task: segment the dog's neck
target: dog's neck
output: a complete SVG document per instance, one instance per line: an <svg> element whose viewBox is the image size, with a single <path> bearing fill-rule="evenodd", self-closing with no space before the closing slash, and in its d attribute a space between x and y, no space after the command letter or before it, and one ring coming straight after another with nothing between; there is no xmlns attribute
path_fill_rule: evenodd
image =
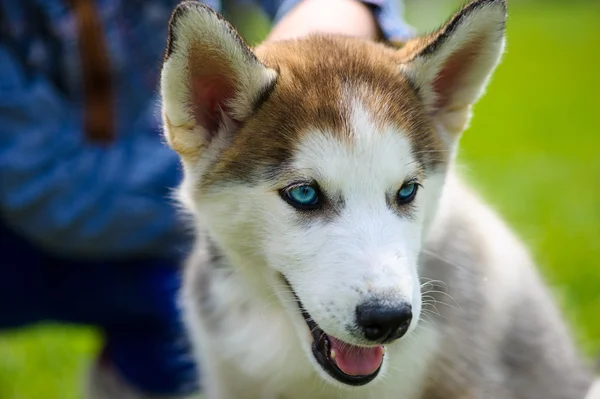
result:
<svg viewBox="0 0 600 399"><path fill-rule="evenodd" d="M242 291L248 293L248 299L260 301L266 300L271 301L275 300L277 281L275 278L275 272L271 272L266 263L256 256L240 254L228 250L213 238L207 230L202 232L203 239L201 244L204 250L208 254L205 258L207 263L206 268L219 271L232 277L230 283L234 283Z"/></svg>

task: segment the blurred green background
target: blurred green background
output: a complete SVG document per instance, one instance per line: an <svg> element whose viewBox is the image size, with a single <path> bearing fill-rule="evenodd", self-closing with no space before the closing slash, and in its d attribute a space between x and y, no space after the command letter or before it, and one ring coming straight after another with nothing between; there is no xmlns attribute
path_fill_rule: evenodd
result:
<svg viewBox="0 0 600 399"><path fill-rule="evenodd" d="M568 320L584 353L591 357L600 355L600 134L598 130L600 110L600 7L599 1L513 0L509 3L508 45L504 60L497 71L485 97L476 107L474 120L463 138L460 156L461 171L499 211L529 245ZM23 330L0 334L0 399L79 399L87 365L96 353L100 338L93 329L45 325ZM406 19L421 31L431 30L448 16L459 3L453 0L408 0L406 10ZM264 21L243 11L240 26L250 42L257 42L266 32Z"/></svg>

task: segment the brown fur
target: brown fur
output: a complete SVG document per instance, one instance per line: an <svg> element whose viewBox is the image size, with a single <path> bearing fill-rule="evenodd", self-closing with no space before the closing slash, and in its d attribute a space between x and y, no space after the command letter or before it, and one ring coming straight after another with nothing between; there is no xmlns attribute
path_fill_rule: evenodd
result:
<svg viewBox="0 0 600 399"><path fill-rule="evenodd" d="M267 173L271 168L284 163L289 159L300 136L312 129L328 131L339 136L342 141L351 140L352 134L349 115L350 110L344 107L343 96L353 97L380 119L373 121L380 125L391 124L407 134L424 169L446 162L441 141L431 125L427 116L408 80L399 72L395 50L379 44L352 38L313 36L309 40L277 42L260 47L256 50L258 58L268 67L278 71L278 78L274 87L255 112L236 133L235 141L221 155L218 163L210 174L203 179L203 186L235 180L251 180L254 175ZM358 59L354 54L364 54ZM314 54L310 58L303 54Z"/></svg>

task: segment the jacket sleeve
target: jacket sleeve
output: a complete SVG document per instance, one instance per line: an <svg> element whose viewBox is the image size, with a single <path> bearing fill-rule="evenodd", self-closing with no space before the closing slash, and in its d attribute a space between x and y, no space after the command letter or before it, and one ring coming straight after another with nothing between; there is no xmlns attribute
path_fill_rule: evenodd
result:
<svg viewBox="0 0 600 399"><path fill-rule="evenodd" d="M146 255L163 255L181 252L176 243L183 243L185 235L170 197L171 188L178 184L180 173L177 157L162 141L159 134L133 134L106 147L96 146L86 142L81 130L82 118L77 104L71 103L42 76L27 73L8 47L0 42L0 217L14 230L52 252L74 256L107 258Z"/></svg>
<svg viewBox="0 0 600 399"><path fill-rule="evenodd" d="M402 0L359 0L370 7L376 20L386 39L404 41L414 36L414 29L404 21L403 16L404 9ZM283 0L277 10L273 17L275 22L279 21L283 16L302 0Z"/></svg>

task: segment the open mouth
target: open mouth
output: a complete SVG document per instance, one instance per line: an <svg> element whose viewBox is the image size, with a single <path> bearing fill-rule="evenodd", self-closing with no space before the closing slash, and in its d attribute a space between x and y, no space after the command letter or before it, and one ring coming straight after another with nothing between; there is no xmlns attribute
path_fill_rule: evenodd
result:
<svg viewBox="0 0 600 399"><path fill-rule="evenodd" d="M375 379L379 373L382 365L385 351L384 347L380 345L371 347L357 346L340 340L326 334L318 325L304 308L288 281L284 278L285 281L294 295L303 317L310 331L313 338L312 349L313 355L321 367L333 378L340 382L348 385L357 386L365 385Z"/></svg>

